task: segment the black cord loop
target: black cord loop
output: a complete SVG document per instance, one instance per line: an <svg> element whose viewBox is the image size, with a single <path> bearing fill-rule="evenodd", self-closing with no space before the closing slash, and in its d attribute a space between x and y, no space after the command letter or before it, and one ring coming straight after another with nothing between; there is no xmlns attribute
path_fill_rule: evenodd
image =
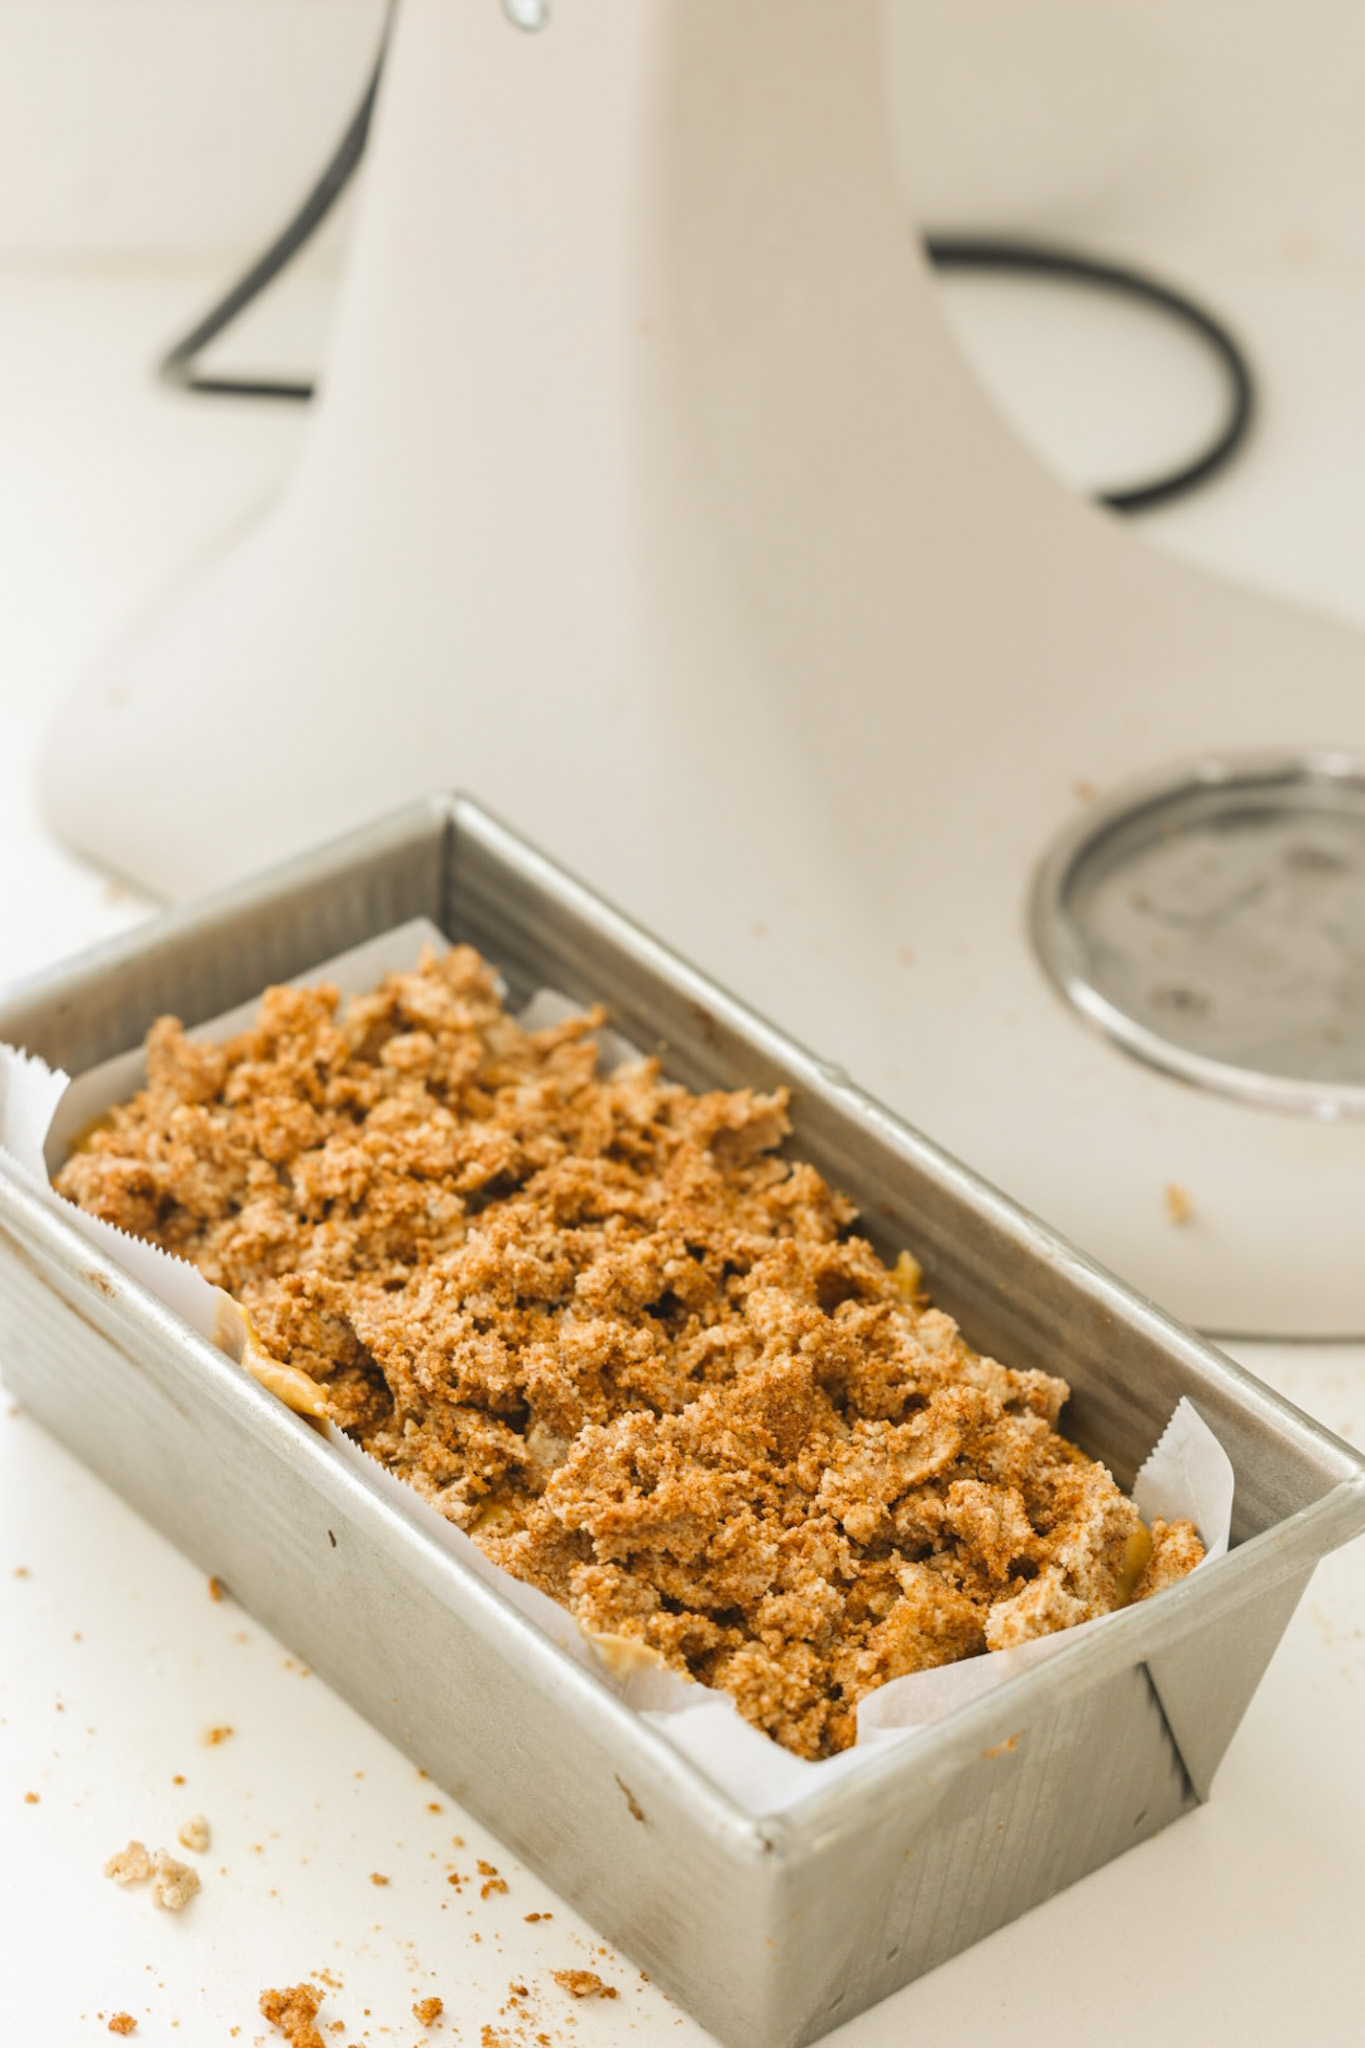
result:
<svg viewBox="0 0 1365 2048"><path fill-rule="evenodd" d="M929 234L923 239L927 258L937 271L970 270L1041 276L1108 290L1161 310L1196 334L1210 349L1226 373L1230 400L1223 426L1205 448L1180 468L1136 486L1098 493L1096 501L1125 515L1147 510L1189 493L1225 468L1248 437L1255 413L1255 386L1250 366L1240 345L1222 322L1186 294L1135 267L1098 259L1064 247L1030 240L990 236Z"/></svg>
<svg viewBox="0 0 1365 2048"><path fill-rule="evenodd" d="M1245 441L1254 417L1255 395L1251 369L1240 346L1222 322L1186 294L1140 270L1047 243L995 236L928 234L923 244L928 261L939 271L970 270L1040 276L1109 290L1163 311L1197 335L1212 351L1226 372L1231 397L1225 422L1213 440L1196 456L1176 470L1131 487L1099 493L1096 501L1124 515L1143 511L1185 495L1224 469ZM317 231L351 180L363 156L385 60L394 7L391 0L378 53L361 100L328 164L294 216L238 281L161 359L157 375L176 389L199 395L305 402L315 394L313 380L203 375L196 367L199 356L258 297Z"/></svg>

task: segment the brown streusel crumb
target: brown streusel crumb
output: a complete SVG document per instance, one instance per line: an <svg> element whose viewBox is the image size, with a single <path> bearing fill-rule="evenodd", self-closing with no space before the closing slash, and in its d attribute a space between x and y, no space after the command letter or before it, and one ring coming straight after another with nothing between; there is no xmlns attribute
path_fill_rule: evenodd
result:
<svg viewBox="0 0 1365 2048"><path fill-rule="evenodd" d="M289 2043L289 2048L325 2048L322 2035L314 2022L323 2000L322 1994L312 1984L305 1982L291 1987L263 1990L259 1996L259 2009L262 2015Z"/></svg>
<svg viewBox="0 0 1365 2048"><path fill-rule="evenodd" d="M202 1815L196 1815L182 1825L178 1831L178 1839L181 1845L196 1853L206 1852L211 1843L211 1829L206 1817Z"/></svg>
<svg viewBox="0 0 1365 2048"><path fill-rule="evenodd" d="M125 2011L113 2014L108 2022L107 2031L122 2036L130 2036L136 2031L137 2021L133 2015Z"/></svg>
<svg viewBox="0 0 1365 2048"><path fill-rule="evenodd" d="M616 1987L607 1984L594 1972L582 1969L566 1969L552 1973L555 1981L575 1998L597 1997L607 1999L615 1999L618 1995Z"/></svg>
<svg viewBox="0 0 1365 2048"><path fill-rule="evenodd" d="M201 1888L201 1881L197 1872L189 1866L159 1849L154 1856L153 1897L157 1905L171 1911L181 1911Z"/></svg>
<svg viewBox="0 0 1365 2048"><path fill-rule="evenodd" d="M153 1875L153 1862L144 1844L139 1840L131 1839L123 1850L118 1851L108 1859L103 1867L104 1875L123 1887L148 1881Z"/></svg>
<svg viewBox="0 0 1365 2048"><path fill-rule="evenodd" d="M444 2010L442 1997L430 1996L414 2004L412 2009L414 2017L422 2024L428 2026L433 2025L441 2016Z"/></svg>
<svg viewBox="0 0 1365 2048"><path fill-rule="evenodd" d="M819 1758L853 1742L857 1700L892 1678L1085 1621L1179 1576L1202 1554L1190 1524L1163 1531L1157 1551L1110 1475L1055 1432L1066 1383L978 1356L922 1295L912 1259L890 1270L853 1228L855 1209L810 1166L778 1154L789 1128L786 1090L689 1093L646 1060L600 1077L593 1037L600 1010L528 1033L504 1013L488 968L460 946L339 1007L334 988L267 990L256 1026L222 1045L194 1043L167 1017L148 1036L148 1087L106 1119L56 1177L64 1196L189 1260L246 1307L262 1350L320 1396L337 1424L462 1528L501 1566L559 1599L613 1655L643 1651L733 1696L746 1718L797 1754Z"/></svg>

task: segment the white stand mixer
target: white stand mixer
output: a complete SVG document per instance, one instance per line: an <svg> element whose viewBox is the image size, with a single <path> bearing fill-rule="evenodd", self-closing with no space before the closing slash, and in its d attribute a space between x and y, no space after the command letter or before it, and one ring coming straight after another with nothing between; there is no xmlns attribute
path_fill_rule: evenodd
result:
<svg viewBox="0 0 1365 2048"><path fill-rule="evenodd" d="M1365 1264L1355 1247L1365 1123L1269 1112L1151 1071L1080 1021L1043 975L1027 932L1030 877L1082 796L1210 750L1365 746L1365 650L1354 636L1179 568L1049 479L991 409L948 338L899 199L886 132L877 0L557 0L541 33L525 33L498 0L403 0L383 89L350 271L312 442L283 502L266 522L163 605L67 706L45 777L47 813L62 834L123 873L176 896L213 885L435 785L464 787L992 1178L1183 1315L1218 1329L1325 1335L1365 1331Z"/></svg>

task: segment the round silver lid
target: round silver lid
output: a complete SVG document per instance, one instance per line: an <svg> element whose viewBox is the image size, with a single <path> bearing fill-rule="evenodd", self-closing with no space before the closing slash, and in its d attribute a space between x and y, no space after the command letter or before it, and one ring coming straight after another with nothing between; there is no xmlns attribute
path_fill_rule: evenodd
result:
<svg viewBox="0 0 1365 2048"><path fill-rule="evenodd" d="M1213 757L1125 788L1093 808L1054 843L1035 880L1031 920L1034 943L1047 971L1074 1007L1133 1055L1189 1082L1261 1105L1327 1118L1365 1115L1365 758L1327 751L1303 756Z"/></svg>

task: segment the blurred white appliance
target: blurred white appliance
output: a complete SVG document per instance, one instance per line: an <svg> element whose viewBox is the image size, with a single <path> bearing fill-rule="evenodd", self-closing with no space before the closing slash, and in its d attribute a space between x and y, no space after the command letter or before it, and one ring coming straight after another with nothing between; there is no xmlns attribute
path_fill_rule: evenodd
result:
<svg viewBox="0 0 1365 2048"><path fill-rule="evenodd" d="M324 396L305 459L276 513L165 603L66 706L45 773L47 813L62 834L117 870L173 896L210 886L434 785L466 787L899 1109L1177 1311L1213 1329L1322 1335L1365 1331L1365 1266L1356 1245L1364 1152L1348 911L1358 850L1354 789L1338 751L1305 784L1276 770L1264 848L1241 805L1168 772L1201 754L1365 748L1365 653L1357 637L1177 567L1046 476L991 409L949 340L902 210L887 138L877 0L551 0L402 0ZM1094 982L1079 1000L1185 1080L1133 1057L1061 999L1030 939L1030 889L1042 858L1099 793L1149 775L1162 786L1060 877L1048 928L1055 972ZM1220 1028L1271 980L1290 1066L1273 1109L1244 1099L1239 1073L1281 1053ZM1306 969L1275 949L1309 928L1320 945ZM1312 982L1307 1022L1295 1008L1299 972Z"/></svg>

